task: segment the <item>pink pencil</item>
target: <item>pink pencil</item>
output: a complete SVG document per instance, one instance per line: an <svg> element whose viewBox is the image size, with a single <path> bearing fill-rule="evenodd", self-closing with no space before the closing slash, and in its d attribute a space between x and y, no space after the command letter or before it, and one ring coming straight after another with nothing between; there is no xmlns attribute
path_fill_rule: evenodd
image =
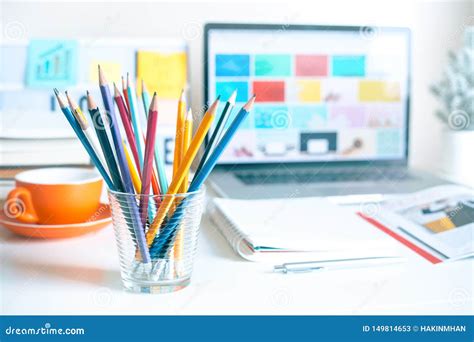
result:
<svg viewBox="0 0 474 342"><path fill-rule="evenodd" d="M117 105L121 118L127 137L137 169L139 173L141 172L140 167L138 152L137 150L135 137L130 123L128 111L126 105L120 92L115 83L114 84L114 99Z"/></svg>
<svg viewBox="0 0 474 342"><path fill-rule="evenodd" d="M144 161L142 173L142 181L140 205L140 211L142 218L142 222L146 222L148 202L148 195L150 191L151 180L153 171L155 139L156 137L156 132L158 113L158 102L156 99L156 92L155 92L152 99L150 106L147 124L146 140L144 156Z"/></svg>

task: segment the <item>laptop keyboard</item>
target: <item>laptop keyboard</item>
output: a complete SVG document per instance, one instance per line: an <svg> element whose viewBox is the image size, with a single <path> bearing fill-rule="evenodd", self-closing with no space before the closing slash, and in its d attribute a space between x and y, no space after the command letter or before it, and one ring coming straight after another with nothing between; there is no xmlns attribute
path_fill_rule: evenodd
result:
<svg viewBox="0 0 474 342"><path fill-rule="evenodd" d="M370 181L380 181L395 180L399 181L404 180L414 179L414 176L408 173L403 169L397 169L377 170L373 171L365 169L351 169L347 170L339 170L330 172L316 171L311 172L305 171L289 172L264 172L266 171L240 172L236 173L236 177L244 183L248 185L259 184L274 184L297 183L312 183L335 182Z"/></svg>

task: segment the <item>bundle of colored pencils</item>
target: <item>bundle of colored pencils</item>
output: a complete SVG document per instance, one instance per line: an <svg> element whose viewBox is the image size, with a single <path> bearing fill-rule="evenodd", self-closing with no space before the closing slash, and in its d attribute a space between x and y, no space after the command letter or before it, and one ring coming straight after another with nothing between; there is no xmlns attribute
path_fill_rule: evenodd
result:
<svg viewBox="0 0 474 342"><path fill-rule="evenodd" d="M94 132L90 127L89 122L77 104L66 91L67 102L56 88L54 90L59 106L110 190L115 192L142 195L138 204L132 198L126 209L128 216L134 220L131 229L142 262L147 263L156 258L164 258L180 238L179 226L188 198L176 203L174 194L194 193L199 190L216 164L218 159L249 112L255 99L255 95L240 109L230 124L226 125L235 104L236 91L227 101L215 127L211 129L219 103L219 97L210 105L193 135L193 118L191 110L186 110L186 103L183 90L178 102L175 144L173 167L173 176L169 184L166 175L163 160L160 156L157 139L158 107L157 93L152 96L151 101L143 80L141 97L147 124L144 130L141 124L141 112L137 104L136 92L127 73L126 81L122 77L122 91L114 84L113 97L106 78L99 65L99 84L105 112L100 111L91 94L87 91L87 104ZM205 138L209 134L210 138L189 184L189 175L191 166ZM180 249L178 245L175 250L175 255L179 257ZM150 197L155 202L150 204Z"/></svg>

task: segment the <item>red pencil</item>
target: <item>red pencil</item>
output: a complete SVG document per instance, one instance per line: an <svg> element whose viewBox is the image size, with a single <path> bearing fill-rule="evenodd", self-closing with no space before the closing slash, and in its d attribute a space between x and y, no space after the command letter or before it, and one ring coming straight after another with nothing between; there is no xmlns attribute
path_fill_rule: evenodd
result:
<svg viewBox="0 0 474 342"><path fill-rule="evenodd" d="M147 124L146 142L145 144L144 161L142 173L142 182L141 191L140 208L140 212L142 216L142 222L146 222L148 202L148 196L150 192L150 187L152 178L153 170L155 141L156 135L156 130L158 114L158 102L156 98L156 92L155 92L152 99L150 106Z"/></svg>
<svg viewBox="0 0 474 342"><path fill-rule="evenodd" d="M141 173L138 153L136 145L136 141L130 121L128 117L128 111L126 107L123 99L118 88L114 82L114 98L118 108L122 121L127 137L134 159L138 172Z"/></svg>
<svg viewBox="0 0 474 342"><path fill-rule="evenodd" d="M127 115L129 120L131 120L130 108L127 89L123 75L121 78L122 84L122 89L123 97L124 97L127 110Z"/></svg>
<svg viewBox="0 0 474 342"><path fill-rule="evenodd" d="M152 173L151 183L153 191L154 195L158 195L162 192L158 181L157 172L155 168L153 168ZM157 204L158 206L161 199L157 198L155 200ZM146 145L146 137L144 134L143 139Z"/></svg>

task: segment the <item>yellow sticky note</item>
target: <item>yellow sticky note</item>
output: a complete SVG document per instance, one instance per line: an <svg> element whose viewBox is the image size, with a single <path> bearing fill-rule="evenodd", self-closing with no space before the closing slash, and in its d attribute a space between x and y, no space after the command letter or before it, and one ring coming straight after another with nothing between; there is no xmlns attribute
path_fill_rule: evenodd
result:
<svg viewBox="0 0 474 342"><path fill-rule="evenodd" d="M399 83L395 82L374 81L364 80L359 82L359 88L358 97L361 102L393 102L400 101L400 88Z"/></svg>
<svg viewBox="0 0 474 342"><path fill-rule="evenodd" d="M138 93L141 93L141 79L143 79L149 92L153 93L155 90L160 98L173 99L179 98L182 89L185 87L187 78L187 68L186 53L182 52L178 53L171 53L167 54L149 51L138 51L137 56L137 79Z"/></svg>
<svg viewBox="0 0 474 342"><path fill-rule="evenodd" d="M89 72L89 80L94 83L98 83L98 64L101 68L103 70L106 77L109 82L117 82L121 79L122 73L122 67L120 63L113 62L109 61L94 61L90 63Z"/></svg>
<svg viewBox="0 0 474 342"><path fill-rule="evenodd" d="M298 80L298 97L299 101L304 102L321 102L321 86L320 81L308 80Z"/></svg>

